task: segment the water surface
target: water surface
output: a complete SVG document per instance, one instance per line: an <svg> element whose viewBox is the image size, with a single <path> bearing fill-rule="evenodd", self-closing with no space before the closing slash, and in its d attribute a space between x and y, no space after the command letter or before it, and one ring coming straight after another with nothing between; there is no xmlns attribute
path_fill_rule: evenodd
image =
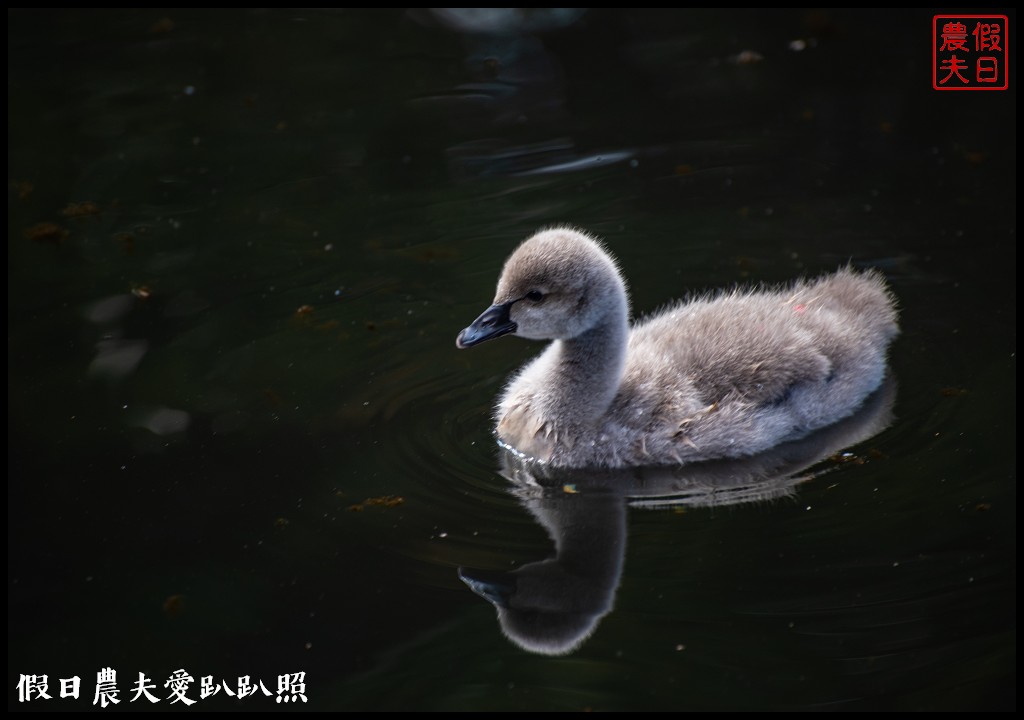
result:
<svg viewBox="0 0 1024 720"><path fill-rule="evenodd" d="M279 674L305 672L307 709L388 710L1015 709L1015 88L1005 92L947 93L932 91L929 12L601 11L470 17L399 11L8 11L9 708L87 709L99 670L114 667L125 704L141 671L167 707L166 677L181 667L198 679L262 678L272 696L204 698L196 709L274 709ZM890 353L896 386L891 426L850 449L849 462L822 461L790 492L740 504L678 503L656 508L594 501L622 526L624 549L607 612L576 651L556 658L525 651L504 636L493 608L460 581L459 568L503 574L555 556L555 543L505 472L490 430L490 408L506 376L540 347L511 337L460 353L453 339L490 301L502 261L522 237L553 223L573 223L600 235L620 260L639 316L690 292L825 272L845 263L881 268L899 299L903 332ZM18 703L20 675L48 674L52 699ZM81 698L60 699L58 678L82 677Z"/></svg>

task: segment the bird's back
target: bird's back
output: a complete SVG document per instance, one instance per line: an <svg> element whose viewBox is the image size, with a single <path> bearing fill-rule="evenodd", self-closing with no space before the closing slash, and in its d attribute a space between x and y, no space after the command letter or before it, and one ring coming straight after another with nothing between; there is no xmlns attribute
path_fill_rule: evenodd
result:
<svg viewBox="0 0 1024 720"><path fill-rule="evenodd" d="M611 413L613 433L634 434L644 454L665 456L649 458L658 462L670 462L677 456L741 455L756 451L836 421L852 413L884 377L887 345L898 332L893 299L879 273L859 273L845 267L833 275L775 290L739 291L682 302L638 323L631 332L626 369Z"/></svg>

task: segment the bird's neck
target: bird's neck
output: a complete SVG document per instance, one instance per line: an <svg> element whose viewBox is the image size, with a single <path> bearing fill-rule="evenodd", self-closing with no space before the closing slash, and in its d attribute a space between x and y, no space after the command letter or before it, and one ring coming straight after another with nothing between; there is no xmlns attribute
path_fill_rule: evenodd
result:
<svg viewBox="0 0 1024 720"><path fill-rule="evenodd" d="M599 324L577 337L555 341L548 350L552 371L547 375L548 391L545 395L551 400L550 410L572 408L574 418L561 418L562 424L591 425L599 420L608 410L619 389L625 365L629 335L628 310L624 300L619 308L605 316Z"/></svg>
<svg viewBox="0 0 1024 720"><path fill-rule="evenodd" d="M617 394L625 367L629 336L628 303L624 292L611 309L589 330L573 338L555 340L512 381L498 408L497 432L502 441L522 455L547 462L560 453L570 452L577 442L595 439L595 433Z"/></svg>

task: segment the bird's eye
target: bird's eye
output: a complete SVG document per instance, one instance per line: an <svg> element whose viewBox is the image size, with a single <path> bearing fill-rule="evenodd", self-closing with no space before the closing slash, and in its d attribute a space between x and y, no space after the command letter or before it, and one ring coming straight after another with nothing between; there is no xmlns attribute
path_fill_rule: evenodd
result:
<svg viewBox="0 0 1024 720"><path fill-rule="evenodd" d="M544 298L544 294L540 291L536 290L533 290L526 294L526 298L533 302L541 302Z"/></svg>

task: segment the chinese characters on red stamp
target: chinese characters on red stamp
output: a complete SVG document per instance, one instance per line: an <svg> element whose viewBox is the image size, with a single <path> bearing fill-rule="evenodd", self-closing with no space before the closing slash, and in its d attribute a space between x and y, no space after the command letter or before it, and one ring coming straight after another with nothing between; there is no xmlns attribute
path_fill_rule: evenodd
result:
<svg viewBox="0 0 1024 720"><path fill-rule="evenodd" d="M1006 15L934 15L933 20L933 87L937 90L1006 90L1008 86L1008 20Z"/></svg>

